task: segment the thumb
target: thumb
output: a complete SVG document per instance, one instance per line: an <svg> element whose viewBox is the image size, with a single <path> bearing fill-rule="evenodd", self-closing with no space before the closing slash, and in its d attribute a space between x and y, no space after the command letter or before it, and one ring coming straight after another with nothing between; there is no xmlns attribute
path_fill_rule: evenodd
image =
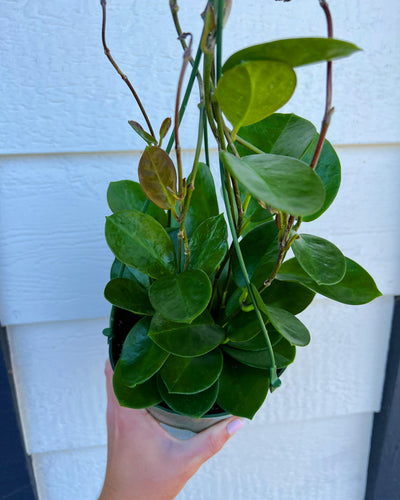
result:
<svg viewBox="0 0 400 500"><path fill-rule="evenodd" d="M242 420L236 417L232 417L224 420L201 432L186 442L188 444L187 459L199 467L219 451L220 451L231 436L242 427L243 423Z"/></svg>

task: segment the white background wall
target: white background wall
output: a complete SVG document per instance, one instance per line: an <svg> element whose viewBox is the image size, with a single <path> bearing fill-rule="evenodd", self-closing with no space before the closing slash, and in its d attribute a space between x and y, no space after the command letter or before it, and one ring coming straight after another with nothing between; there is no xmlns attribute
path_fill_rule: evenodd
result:
<svg viewBox="0 0 400 500"><path fill-rule="evenodd" d="M106 324L109 307L102 295L112 257L103 238L104 217L108 212L104 195L109 181L136 177L138 152L142 146L128 126L127 119L141 119L128 90L106 60L100 42L101 9L99 3L86 0L64 1L3 0L0 11L0 138L0 274L0 319L7 328L27 450L32 456L41 500L93 500L100 490L105 466L105 397L103 371L107 350L101 331ZM400 258L398 228L400 224L399 127L399 11L396 0L379 5L373 0L331 1L337 37L353 41L365 51L334 65L334 104L336 109L329 137L338 147L343 169L342 189L334 206L308 229L335 242L348 256L358 261L374 276L384 296L370 304L353 308L319 298L302 316L312 333L312 345L299 351L297 361L284 376L283 385L267 401L252 423L247 424L219 455L206 464L179 497L185 500L337 499L356 500L363 499L373 412L379 411L394 294L400 294ZM108 44L124 71L131 77L156 127L172 112L181 51L174 32L167 1L128 2L109 0ZM226 35L225 56L246 45L283 37L325 35L324 18L316 0L286 2L234 1ZM286 107L319 125L323 108L324 66L301 68L295 97ZM195 137L190 127L196 122L194 101L182 126L181 138L188 164ZM194 13L200 2L188 0L181 5L182 26L198 35L200 20Z"/></svg>

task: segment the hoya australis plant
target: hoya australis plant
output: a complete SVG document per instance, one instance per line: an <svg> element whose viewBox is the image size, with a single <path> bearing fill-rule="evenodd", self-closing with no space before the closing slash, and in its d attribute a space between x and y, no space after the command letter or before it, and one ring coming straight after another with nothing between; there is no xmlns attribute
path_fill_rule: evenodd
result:
<svg viewBox="0 0 400 500"><path fill-rule="evenodd" d="M338 191L341 177L339 160L331 144L325 139L332 112L332 60L350 55L359 49L353 44L333 38L331 14L325 0L319 0L328 21L328 37L278 40L245 48L222 61L222 34L230 9L230 1L209 0L202 15L204 26L196 54L192 57L192 35L181 32L177 1L170 0L169 5L183 51L183 65L177 80L177 93L173 119L166 118L156 134L137 94L112 57L105 41L106 1L102 0L103 18L103 43L106 55L132 91L144 118L143 124L133 121L128 122L146 144L137 167L139 181L119 180L110 183L107 198L112 214L106 218L105 237L115 257L104 296L113 305L111 325L105 332L111 346L110 356L114 367L114 389L120 404L131 408L146 408L159 404L190 417L200 417L210 412L227 412L252 419L269 392L280 386L280 375L294 361L297 349L310 343L310 332L296 316L310 305L316 293L346 304L364 304L381 295L372 278L365 270L325 238L307 233L306 223L317 218L329 208ZM296 67L321 62L327 65L326 108L321 130L299 116L277 112L291 98L296 86ZM179 136L179 126L190 94L196 94L199 105L196 149L184 177ZM210 165L210 147L219 150L219 167L224 207L219 206ZM183 89L184 75L190 66L191 72L187 87ZM174 159L169 155L174 145Z"/></svg>

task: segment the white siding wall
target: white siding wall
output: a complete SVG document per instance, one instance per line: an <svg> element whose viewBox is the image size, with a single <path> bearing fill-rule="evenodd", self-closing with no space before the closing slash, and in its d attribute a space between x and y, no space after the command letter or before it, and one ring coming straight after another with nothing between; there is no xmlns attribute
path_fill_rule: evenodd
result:
<svg viewBox="0 0 400 500"><path fill-rule="evenodd" d="M106 324L109 307L101 295L112 259L103 237L104 217L108 212L104 195L109 181L134 177L140 145L126 122L140 117L128 91L103 56L99 38L100 6L86 0L64 1L4 0L0 12L0 87L1 93L0 142L0 319L7 328L27 452L32 455L41 500L94 500L101 487L105 464L105 398L103 368L108 349L101 331ZM312 345L298 351L298 359L283 377L283 386L270 397L260 412L189 484L179 498L202 500L320 499L361 500L364 492L373 412L379 411L394 294L400 294L400 257L398 230L400 223L399 129L398 122L399 13L396 0L388 0L383 7L372 0L330 1L336 24L336 36L357 43L365 51L335 65L334 118L329 137L337 145L343 168L342 190L334 206L307 230L328 238L372 273L384 296L365 306L349 307L318 298L302 317L312 332ZM129 2L109 0L109 47L134 82L145 103L152 103L150 115L155 125L172 112L180 50L170 21L167 1ZM326 27L317 0L287 3L235 0L227 32L225 55L247 44L288 36L323 35ZM299 86L294 100L284 109L299 113L318 124L323 110L323 66L299 70ZM193 12L200 2L181 2L182 25L198 34L200 22ZM182 144L187 151L194 147L195 137L189 128L195 121L194 102L182 128Z"/></svg>

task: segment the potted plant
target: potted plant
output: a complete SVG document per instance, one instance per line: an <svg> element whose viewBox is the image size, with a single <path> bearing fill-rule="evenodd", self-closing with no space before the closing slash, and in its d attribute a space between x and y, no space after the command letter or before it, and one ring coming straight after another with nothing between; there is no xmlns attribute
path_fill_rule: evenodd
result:
<svg viewBox="0 0 400 500"><path fill-rule="evenodd" d="M244 48L223 62L221 56L223 28L230 12L231 0L209 0L202 15L204 27L196 55L192 57L192 36L181 31L176 0L170 0L169 5L184 53L172 119L166 117L156 135L137 93L112 57L105 40L106 0L101 0L103 14L102 37L105 53L131 90L141 110L145 123L128 122L146 144L138 165L138 181L120 180L110 183L107 198L112 214L106 218L105 237L115 257L104 296L113 305L110 326L104 333L108 336L111 363L114 369L114 390L121 405L136 408L147 408L162 421L198 430L214 422L214 418L230 414L252 418L270 392L280 386L282 372L294 361L297 347L307 346L311 334L296 316L310 305L316 293L346 304L365 304L380 295L372 277L360 266L327 240L303 231L304 223L317 219L333 202L340 186L340 162L332 146L325 138L332 113L332 59L348 56L360 49L351 43L334 39L330 11L325 0L319 2L325 13L328 26L328 37L279 40ZM277 112L293 95L296 84L295 67L320 62L327 63L326 108L320 132L308 121L298 116ZM191 163L184 172L179 137L179 126L189 97L196 87L199 105L196 149ZM209 152L211 137L217 147L224 208L218 206ZM183 89L184 75L190 65L191 72L187 87ZM174 160L169 156L173 145L176 151ZM164 150L163 142L169 133L169 140Z"/></svg>

